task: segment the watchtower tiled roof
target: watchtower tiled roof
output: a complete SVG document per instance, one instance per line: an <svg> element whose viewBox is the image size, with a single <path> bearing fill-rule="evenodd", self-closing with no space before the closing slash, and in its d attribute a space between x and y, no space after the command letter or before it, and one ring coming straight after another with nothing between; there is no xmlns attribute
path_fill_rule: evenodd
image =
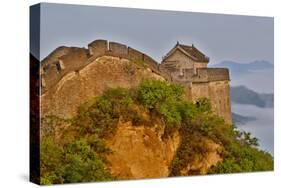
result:
<svg viewBox="0 0 281 188"><path fill-rule="evenodd" d="M208 63L209 61L209 57L206 56L200 51L192 44L192 46L184 45L177 42L177 43L174 48L173 48L168 52L166 56L164 56L163 61L171 55L178 49L184 53L184 54L188 56L196 62L203 62Z"/></svg>

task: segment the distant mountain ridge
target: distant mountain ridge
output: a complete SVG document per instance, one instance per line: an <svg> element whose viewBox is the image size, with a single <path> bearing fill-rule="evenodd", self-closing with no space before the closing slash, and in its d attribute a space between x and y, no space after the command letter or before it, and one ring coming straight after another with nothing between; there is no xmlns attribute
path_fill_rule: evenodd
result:
<svg viewBox="0 0 281 188"><path fill-rule="evenodd" d="M229 68L231 73L244 73L256 71L260 70L273 69L274 65L271 63L267 61L263 60L258 60L248 63L240 63L232 61L222 61L221 63L213 65L210 66L215 67L225 67Z"/></svg>
<svg viewBox="0 0 281 188"><path fill-rule="evenodd" d="M273 94L268 94L258 93L250 89L245 86L234 86L236 87L231 87L231 101L238 104L245 104L254 105L261 108L272 108L274 105L274 98Z"/></svg>
<svg viewBox="0 0 281 188"><path fill-rule="evenodd" d="M249 116L243 116L239 114L235 113L232 113L232 118L234 123L238 125L244 125L249 122L252 121L256 120L257 118Z"/></svg>

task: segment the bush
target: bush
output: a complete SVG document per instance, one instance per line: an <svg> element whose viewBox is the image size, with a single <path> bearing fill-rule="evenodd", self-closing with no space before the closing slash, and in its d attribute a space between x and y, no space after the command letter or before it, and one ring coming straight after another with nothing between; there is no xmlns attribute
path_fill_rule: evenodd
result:
<svg viewBox="0 0 281 188"><path fill-rule="evenodd" d="M121 114L125 117L129 116L132 112L132 107L133 101L131 92L129 90L122 88L117 88L113 89L108 89L102 96L98 97L90 102L83 104L79 109L79 114L74 122L80 127L86 128L83 131L89 132L103 136L111 135L115 130L116 126Z"/></svg>
<svg viewBox="0 0 281 188"><path fill-rule="evenodd" d="M137 91L138 100L147 107L152 109L157 107L157 105L159 105L168 101L182 101L182 97L184 92L183 88L179 85L173 84L171 84L165 81L153 80L145 80L138 86Z"/></svg>
<svg viewBox="0 0 281 188"><path fill-rule="evenodd" d="M106 170L105 166L106 162L100 155L110 152L103 142L96 137L91 136L91 137L82 138L78 140L73 141L63 146L57 143L55 143L51 137L42 138L40 152L41 162L40 166L41 172L41 178L40 183L44 185L48 184L67 183L80 182L113 180L115 178Z"/></svg>
<svg viewBox="0 0 281 188"><path fill-rule="evenodd" d="M137 88L137 98L139 102L149 109L153 111L158 113L158 115L163 116L167 126L170 128L174 127L177 128L182 120L179 105L183 100L184 91L182 86L175 84L171 84L165 81L153 80L144 80Z"/></svg>
<svg viewBox="0 0 281 188"><path fill-rule="evenodd" d="M65 148L65 168L64 179L65 183L78 182L101 181L112 180L113 178L110 173L106 171L105 165L104 161L100 158L96 152L91 146L86 139L81 139L68 144Z"/></svg>
<svg viewBox="0 0 281 188"><path fill-rule="evenodd" d="M233 131L235 132L231 134L233 135L229 135L231 139L224 143L225 152L223 154L223 158L225 159L216 166L210 169L210 174L217 173L230 173L247 172L262 171L266 171L273 170L274 165L272 156L270 154L260 150L256 148L257 144L257 139L251 137L249 133ZM247 135L246 137L242 135Z"/></svg>

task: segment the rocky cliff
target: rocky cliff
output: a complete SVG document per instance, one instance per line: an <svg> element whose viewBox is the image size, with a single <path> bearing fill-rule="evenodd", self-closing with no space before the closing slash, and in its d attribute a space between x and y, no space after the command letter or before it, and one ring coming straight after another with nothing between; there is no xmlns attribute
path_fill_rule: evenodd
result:
<svg viewBox="0 0 281 188"><path fill-rule="evenodd" d="M170 167L181 142L181 137L178 131L167 138L163 138L164 132L164 126L160 124L155 124L148 126L138 125L140 126L135 126L130 122L119 122L117 128L116 134L111 138L106 141L108 145L112 150L113 154L108 156L108 160L110 161L110 171L120 179L130 179L151 178L168 177L170 173ZM180 175L193 175L194 171L197 174L206 174L210 168L222 160L220 153L221 146L209 139L202 137L201 141L206 143L206 148L207 152L203 155L196 154L198 155L193 158L191 162L185 164L184 168L181 170Z"/></svg>

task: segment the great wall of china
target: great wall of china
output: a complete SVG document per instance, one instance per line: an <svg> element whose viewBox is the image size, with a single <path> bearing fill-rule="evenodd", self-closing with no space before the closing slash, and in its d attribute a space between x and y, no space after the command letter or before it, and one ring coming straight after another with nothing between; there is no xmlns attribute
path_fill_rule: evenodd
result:
<svg viewBox="0 0 281 188"><path fill-rule="evenodd" d="M171 67L165 67L163 63L159 63L149 56L135 49L119 43L113 42L109 42L105 40L96 40L88 44L88 49L75 47L60 47L56 49L41 61L40 76L41 74L41 94L43 94L58 83L64 76L71 72L78 72L98 58L106 56L116 57L122 59L126 59L130 61L141 61L154 73L163 77L168 81L182 84L185 88L187 93L187 100L195 101L199 98L204 97L209 98L215 112L220 116L230 123L232 122L231 113L229 81L230 81L228 69L224 68L215 68L199 67L195 70L186 68L181 70L183 74L179 75L173 74L177 71L177 67L169 66Z"/></svg>

